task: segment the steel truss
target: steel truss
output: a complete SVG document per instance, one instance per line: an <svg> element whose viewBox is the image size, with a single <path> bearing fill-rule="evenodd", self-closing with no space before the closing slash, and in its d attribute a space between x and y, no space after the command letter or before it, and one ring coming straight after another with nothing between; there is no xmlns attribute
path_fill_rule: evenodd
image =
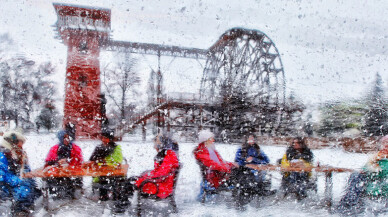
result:
<svg viewBox="0 0 388 217"><path fill-rule="evenodd" d="M275 131L280 126L285 108L285 79L283 67L280 55L275 45L267 35L260 31L235 28L223 34L220 38L209 50L209 55L203 73L201 84L200 94L201 100L211 103L225 105L225 109L219 112L231 113L236 109L245 114L238 114L239 118L246 119L240 124L249 125L256 125L252 127L264 128L266 126ZM236 105L234 109L229 103L232 103L233 98L239 97L244 101L249 101L251 105L242 106ZM234 117L223 117L232 123L228 125L238 124L231 119Z"/></svg>
<svg viewBox="0 0 388 217"><path fill-rule="evenodd" d="M104 45L104 49L110 51L126 52L150 55L179 57L183 58L206 59L206 64L204 68L200 91L200 101L208 103L211 106L201 108L201 116L205 113L214 117L207 117L212 123L211 125L214 130L214 123L223 115L222 112L225 107L221 104L227 94L231 95L238 93L247 97L247 101L253 102L253 106L237 109L242 114L238 118L244 119L241 124L248 125L252 128L271 128L273 132L263 131L265 133L273 133L280 127L284 114L287 109L285 106L285 79L283 67L280 55L275 45L269 37L261 31L238 28L234 28L224 33L216 43L207 50L194 48L188 48L145 43L140 43L117 41L109 41ZM192 124L199 123L201 128L207 126L202 122L202 118L196 117L199 110L190 107L184 108L182 108L185 104L180 102L179 107L173 103L165 108L158 108L150 115L144 116L142 123L147 119L153 116L156 110L165 109L169 110L172 109L181 114L174 118L166 118L170 120L170 126L175 128L186 127L191 127L182 120L187 120L187 114L186 109L191 108L190 116ZM127 132L141 122L137 122L122 131ZM233 121L224 126L237 124ZM215 129L219 134L223 129ZM249 121L253 119L253 123Z"/></svg>
<svg viewBox="0 0 388 217"><path fill-rule="evenodd" d="M109 41L106 45L105 49L109 51L113 51L133 53L150 55L167 56L198 59L207 59L208 51L203 49L193 48L189 48L174 46L145 43L128 42L122 41Z"/></svg>

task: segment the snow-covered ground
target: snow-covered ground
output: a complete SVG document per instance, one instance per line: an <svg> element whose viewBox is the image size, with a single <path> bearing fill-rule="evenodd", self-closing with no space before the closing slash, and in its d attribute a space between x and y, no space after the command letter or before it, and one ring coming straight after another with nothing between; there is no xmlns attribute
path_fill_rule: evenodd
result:
<svg viewBox="0 0 388 217"><path fill-rule="evenodd" d="M328 216L332 215L326 209L313 206L306 202L299 203L291 198L278 201L275 203L271 201L265 201L259 206L252 205L248 206L247 210L242 212L236 210L225 201L220 203L203 205L196 201L196 197L198 193L201 179L199 168L195 161L192 152L196 145L195 143L180 143L180 150L179 157L183 167L181 171L176 191L176 199L179 212L179 216L263 216ZM153 167L153 158L156 153L151 142L152 141L142 142L140 136L126 137L123 142L119 142L122 146L124 155L130 165L128 176L134 176L139 175L142 171L152 169ZM313 150L315 157L315 162L319 161L320 165L327 165L351 168L360 168L367 161L368 155L363 154L347 153L342 150L336 149L324 149L322 150ZM56 134L29 134L25 146L25 150L27 151L32 169L36 169L42 166L46 155L50 147L57 143ZM79 204L74 204L69 206L65 206L53 213L46 213L43 209L38 212L37 216L110 216L109 209L101 205L94 203L83 203L81 199ZM349 173L333 174L333 193L334 203L338 202L346 184ZM269 156L271 163L275 163L277 159L281 158L285 151L286 147L272 146L261 146L265 153ZM217 149L226 161L233 161L238 145L217 144ZM94 148L98 141L77 141L76 143L82 148L85 160L89 158ZM316 198L323 199L324 187L325 186L323 174L318 174L318 194ZM279 186L281 177L278 172L272 172L272 188L276 190ZM90 188L91 177L84 178L85 188ZM134 200L131 208L135 207L136 202ZM127 211L130 216L134 211ZM39 184L42 181L38 179Z"/></svg>

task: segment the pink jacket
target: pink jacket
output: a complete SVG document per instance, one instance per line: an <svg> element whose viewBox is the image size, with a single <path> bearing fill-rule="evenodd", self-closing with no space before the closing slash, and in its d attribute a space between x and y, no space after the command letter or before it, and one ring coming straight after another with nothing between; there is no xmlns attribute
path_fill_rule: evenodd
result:
<svg viewBox="0 0 388 217"><path fill-rule="evenodd" d="M83 162L83 158L82 151L80 147L74 144L72 144L71 156L70 159L69 166L77 166L82 164ZM48 154L45 160L45 167L48 166L48 162L57 161L58 161L58 157L57 153L59 146L59 144L57 144L50 149Z"/></svg>

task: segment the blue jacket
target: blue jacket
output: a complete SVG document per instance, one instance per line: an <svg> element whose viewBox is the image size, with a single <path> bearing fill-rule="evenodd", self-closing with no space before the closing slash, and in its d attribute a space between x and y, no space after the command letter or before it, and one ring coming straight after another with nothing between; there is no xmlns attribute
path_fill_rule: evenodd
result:
<svg viewBox="0 0 388 217"><path fill-rule="evenodd" d="M270 162L268 157L267 156L264 152L260 150L260 154L254 147L249 147L247 151L247 155L244 159L241 155L242 155L242 148L240 148L238 149L236 154L235 161L236 162L240 165L238 166L244 166L247 164L267 164ZM249 157L253 157L253 160L250 162L246 162L246 159Z"/></svg>
<svg viewBox="0 0 388 217"><path fill-rule="evenodd" d="M35 196L34 187L36 187L36 184L33 179L21 179L15 172L11 170L11 166L9 164L13 161L5 148L1 147L0 150L0 194L4 197L13 197L15 200L20 201L33 200ZM29 165L25 165L24 170L26 172L30 171Z"/></svg>

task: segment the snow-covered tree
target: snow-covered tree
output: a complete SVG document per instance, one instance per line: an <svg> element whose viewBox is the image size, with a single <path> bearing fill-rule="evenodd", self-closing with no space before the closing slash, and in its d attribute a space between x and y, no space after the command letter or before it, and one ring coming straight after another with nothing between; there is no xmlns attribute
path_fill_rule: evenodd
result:
<svg viewBox="0 0 388 217"><path fill-rule="evenodd" d="M349 101L343 102L340 101L336 102L329 102L320 107L321 117L320 126L318 132L320 136L329 136L341 134L347 130L352 128L360 130L362 123L362 117L366 111L366 106L360 101L352 101L354 102Z"/></svg>
<svg viewBox="0 0 388 217"><path fill-rule="evenodd" d="M49 78L56 69L49 63L36 64L38 63L21 55L15 55L5 49L0 49L0 90L1 94L0 99L0 106L1 118L4 119L15 120L16 125L25 129L31 128L34 126L33 121L36 111L40 110L48 101L52 101L55 93L55 83ZM1 48L4 44L11 47L12 47L9 37L2 36L0 39Z"/></svg>
<svg viewBox="0 0 388 217"><path fill-rule="evenodd" d="M388 134L388 109L387 102L385 99L385 93L382 79L379 73L377 73L375 81L373 84L372 89L368 95L366 101L368 108L367 112L364 116L364 124L362 128L366 136L379 136Z"/></svg>
<svg viewBox="0 0 388 217"><path fill-rule="evenodd" d="M38 129L41 127L42 127L48 130L49 131L54 128L57 128L59 125L59 113L55 107L51 103L47 103L44 108L40 111L40 113L36 119L36 125Z"/></svg>

